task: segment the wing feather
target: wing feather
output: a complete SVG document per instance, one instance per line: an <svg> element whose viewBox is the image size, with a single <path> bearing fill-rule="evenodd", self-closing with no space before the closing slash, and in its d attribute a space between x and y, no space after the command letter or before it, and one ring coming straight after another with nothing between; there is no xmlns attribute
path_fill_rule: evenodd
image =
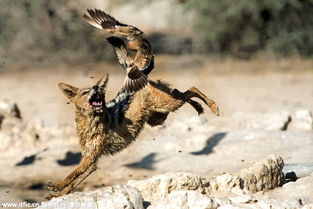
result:
<svg viewBox="0 0 313 209"><path fill-rule="evenodd" d="M95 10L87 9L89 16L85 14L83 14L84 19L89 23L94 26L101 29L114 29L117 25L120 26L128 26L128 25L121 23L111 16L100 10L96 9Z"/></svg>
<svg viewBox="0 0 313 209"><path fill-rule="evenodd" d="M126 90L131 91L137 91L143 88L147 85L148 81L147 76L140 71L137 67L133 67L132 69L128 70L127 76L126 76L124 85Z"/></svg>
<svg viewBox="0 0 313 209"><path fill-rule="evenodd" d="M113 17L100 10L96 9L95 10L87 9L88 15L83 13L83 18L90 24L95 27L99 29L103 29L112 34L114 34L114 36L107 38L108 42L114 47L118 60L121 65L127 73L124 83L124 88L129 91L137 91L143 88L147 85L148 81L147 75L151 72L154 67L154 58L150 43L141 35L144 33L137 28L133 26L124 24L119 22ZM124 40L119 37L127 37L127 41L130 36L135 37L135 48L132 48L129 42L126 45ZM127 49L132 50L136 50L137 52L134 58L130 56Z"/></svg>
<svg viewBox="0 0 313 209"><path fill-rule="evenodd" d="M130 66L133 61L133 60L129 55L124 42L121 38L116 37L112 36L112 37L107 38L108 42L114 47L119 62L125 70Z"/></svg>

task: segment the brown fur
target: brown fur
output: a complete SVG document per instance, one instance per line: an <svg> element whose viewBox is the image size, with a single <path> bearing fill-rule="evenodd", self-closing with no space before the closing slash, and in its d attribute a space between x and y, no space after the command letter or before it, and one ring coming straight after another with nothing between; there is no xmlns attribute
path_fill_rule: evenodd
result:
<svg viewBox="0 0 313 209"><path fill-rule="evenodd" d="M82 159L77 168L73 171L62 181L55 185L50 184L50 189L52 192L48 198L59 196L69 193L96 169L98 159L103 155L112 155L117 153L129 146L136 138L147 121L150 125L162 125L170 111L173 112L179 108L193 97L199 98L210 108L212 112L218 115L218 108L214 101L209 99L195 87L193 87L182 93L176 89L172 90L166 83L159 81L149 81L149 84L144 88L134 93L127 109L124 113L122 120L118 119L115 115L109 112L104 104L101 111L96 111L88 106L91 97L97 93L91 88L80 89L63 83L59 83L59 87L76 107L75 121L80 139L80 145L82 152ZM96 84L103 93L103 104L108 78L108 74Z"/></svg>

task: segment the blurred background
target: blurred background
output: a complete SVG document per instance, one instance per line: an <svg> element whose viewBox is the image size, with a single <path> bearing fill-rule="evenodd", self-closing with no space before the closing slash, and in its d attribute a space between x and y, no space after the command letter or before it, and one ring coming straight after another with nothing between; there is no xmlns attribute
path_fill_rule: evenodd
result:
<svg viewBox="0 0 313 209"><path fill-rule="evenodd" d="M119 0L115 1L105 1L95 0L91 1L73 0L66 1L58 0L12 0L10 1L1 1L0 16L0 42L1 68L6 64L19 63L34 65L36 63L51 65L58 63L66 63L115 61L114 55L99 31L89 26L81 17L87 8L99 8L113 15L123 22L135 25L145 31L148 39L152 43L154 51L159 54L185 55L195 54L234 57L240 59L249 59L261 55L270 55L276 58L295 56L306 58L311 58L313 53L313 0L280 0L274 1L240 0L235 3L229 0L215 1L187 0L164 0L156 1L152 0L128 1Z"/></svg>
<svg viewBox="0 0 313 209"><path fill-rule="evenodd" d="M156 55L155 68L149 76L153 79L164 79L182 92L192 86L196 86L219 105L222 115L216 118L208 109L201 120L191 107L186 105L174 114L170 115L165 125L159 128L146 128L133 145L119 155L102 159L99 171L81 185L79 190L92 189L115 183L124 183L131 179L142 179L158 174L173 171L186 171L207 176L236 171L272 153L282 155L287 163L312 162L313 142L312 132L313 88L313 0L219 0L89 0L0 0L0 164L2 168L0 175L0 201L16 201L41 202L47 194L46 184L50 180L57 182L64 178L79 162L80 154L74 121L74 108L57 88L57 83L62 81L78 87L93 85L103 73L110 72L110 81L106 98L112 99L123 85L125 74L119 65L112 47L107 42L102 31L91 26L81 17L87 8L104 10L121 22L133 25L143 30ZM290 124L297 122L298 109L307 123L306 128L311 131L297 129L295 133L289 130ZM16 103L21 118L10 120L10 106Z"/></svg>

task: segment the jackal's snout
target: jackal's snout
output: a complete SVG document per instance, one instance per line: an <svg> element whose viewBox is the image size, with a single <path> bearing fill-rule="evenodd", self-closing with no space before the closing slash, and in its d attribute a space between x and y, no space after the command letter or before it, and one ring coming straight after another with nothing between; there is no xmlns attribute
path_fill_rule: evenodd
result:
<svg viewBox="0 0 313 209"><path fill-rule="evenodd" d="M79 88L63 83L59 83L58 86L63 93L71 102L75 104L76 108L80 110L84 110L90 113L90 112L103 113L106 107L105 102L105 96L107 85L109 79L109 75L108 73L101 77L101 78L95 85L90 88Z"/></svg>
<svg viewBox="0 0 313 209"><path fill-rule="evenodd" d="M103 88L98 86L99 85L94 85L96 86L93 86L90 92L88 100L89 107L93 109L94 111L99 112L103 112L103 108L105 103L104 99L105 97Z"/></svg>

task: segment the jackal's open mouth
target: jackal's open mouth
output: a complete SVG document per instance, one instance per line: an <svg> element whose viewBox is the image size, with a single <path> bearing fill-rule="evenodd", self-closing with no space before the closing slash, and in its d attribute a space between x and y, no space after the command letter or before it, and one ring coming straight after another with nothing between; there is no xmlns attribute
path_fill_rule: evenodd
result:
<svg viewBox="0 0 313 209"><path fill-rule="evenodd" d="M89 104L90 108L91 108L97 111L102 112L103 108L103 95L99 94L93 94L89 100Z"/></svg>

